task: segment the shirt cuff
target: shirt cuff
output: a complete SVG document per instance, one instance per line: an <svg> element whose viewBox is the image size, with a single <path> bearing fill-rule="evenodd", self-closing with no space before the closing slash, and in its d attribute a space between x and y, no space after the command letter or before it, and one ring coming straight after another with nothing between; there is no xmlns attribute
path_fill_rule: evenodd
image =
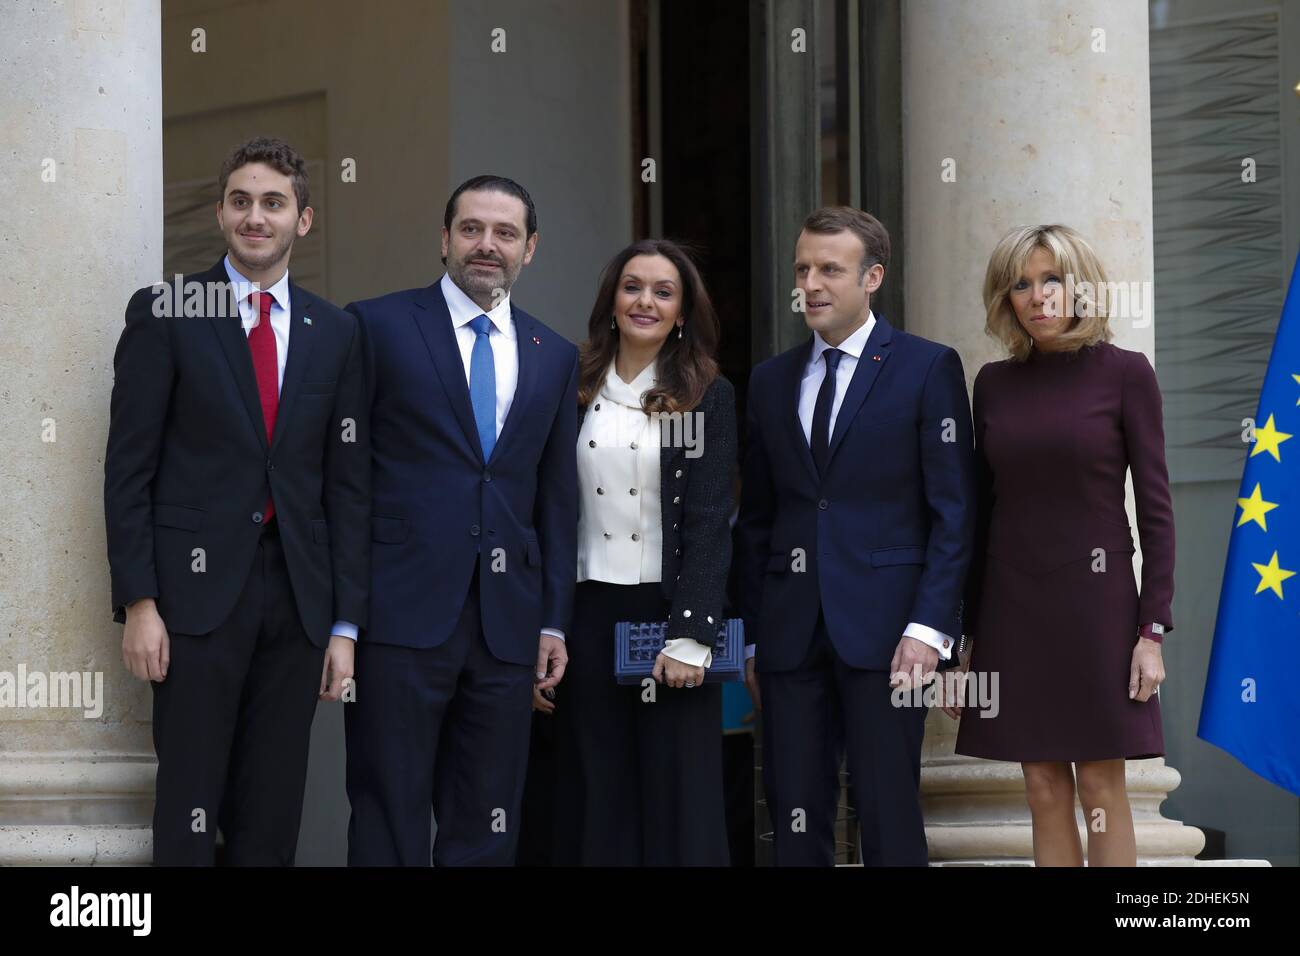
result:
<svg viewBox="0 0 1300 956"><path fill-rule="evenodd" d="M555 628L543 627L540 633L543 635L551 636L565 642L565 635L563 631Z"/></svg>
<svg viewBox="0 0 1300 956"><path fill-rule="evenodd" d="M709 668L712 661L712 650L690 638L679 638L666 641L662 650L663 655L691 666Z"/></svg>
<svg viewBox="0 0 1300 956"><path fill-rule="evenodd" d="M902 635L919 640L938 651L941 660L949 660L952 655L953 641L949 636L933 628L916 622L912 622L907 625Z"/></svg>
<svg viewBox="0 0 1300 956"><path fill-rule="evenodd" d="M751 643L745 645L745 657L746 661L754 657L756 653L756 644Z"/></svg>
<svg viewBox="0 0 1300 956"><path fill-rule="evenodd" d="M345 637L355 642L358 638L358 629L356 625L345 621L338 621L334 623L331 632L331 636L340 636Z"/></svg>

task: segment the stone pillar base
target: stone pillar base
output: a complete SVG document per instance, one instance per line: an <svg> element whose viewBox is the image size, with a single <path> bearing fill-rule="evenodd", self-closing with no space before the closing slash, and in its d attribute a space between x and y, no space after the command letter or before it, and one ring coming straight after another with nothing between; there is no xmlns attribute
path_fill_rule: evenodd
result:
<svg viewBox="0 0 1300 956"><path fill-rule="evenodd" d="M145 865L152 861L151 822L156 761L151 754L63 753L33 753L13 752L0 755L0 865Z"/></svg>

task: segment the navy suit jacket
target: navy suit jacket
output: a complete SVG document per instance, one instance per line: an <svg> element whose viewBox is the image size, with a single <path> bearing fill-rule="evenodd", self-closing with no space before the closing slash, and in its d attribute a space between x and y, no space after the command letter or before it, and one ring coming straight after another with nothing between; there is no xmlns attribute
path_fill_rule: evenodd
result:
<svg viewBox="0 0 1300 956"><path fill-rule="evenodd" d="M971 553L975 515L973 447L970 411L962 365L955 350L893 328L878 315L840 407L830 441L827 475L819 475L798 417L799 385L813 345L812 339L757 366L751 376L747 413L748 441L743 470L742 500L736 533L738 597L749 641L756 644L756 667L760 672L796 669L807 655L821 607L831 641L844 663L857 668L886 671L909 621L959 637L961 596Z"/></svg>
<svg viewBox="0 0 1300 956"><path fill-rule="evenodd" d="M399 292L347 306L360 320L369 387L372 462L371 581L374 596L365 640L414 648L434 648L449 639L461 614L475 567L479 567L482 629L488 647L499 660L535 665L541 627L568 628L576 579L577 478L576 474L577 348L512 303L519 355L518 381L511 408L489 460L483 459L463 363L445 299L437 282L430 287Z"/></svg>

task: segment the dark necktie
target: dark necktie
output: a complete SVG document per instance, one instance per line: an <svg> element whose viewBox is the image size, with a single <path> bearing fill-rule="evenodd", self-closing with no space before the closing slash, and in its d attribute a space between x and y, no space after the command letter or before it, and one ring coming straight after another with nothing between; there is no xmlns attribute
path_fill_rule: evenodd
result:
<svg viewBox="0 0 1300 956"><path fill-rule="evenodd" d="M267 437L268 446L273 436L278 409L278 350L270 319L270 312L273 298L268 292L254 292L249 297L258 308L259 316L258 324L250 330L247 337L252 358ZM274 514L274 503L269 497L264 512L263 523L268 522Z"/></svg>
<svg viewBox="0 0 1300 956"><path fill-rule="evenodd" d="M836 348L828 348L823 353L826 365L826 373L818 393L814 409L811 432L811 451L819 473L825 477L829 453L829 427L836 386L836 373L839 362L845 353Z"/></svg>

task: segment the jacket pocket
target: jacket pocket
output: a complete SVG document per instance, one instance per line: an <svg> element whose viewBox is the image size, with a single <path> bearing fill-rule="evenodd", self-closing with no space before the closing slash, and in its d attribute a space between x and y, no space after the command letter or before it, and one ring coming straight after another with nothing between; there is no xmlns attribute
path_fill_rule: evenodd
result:
<svg viewBox="0 0 1300 956"><path fill-rule="evenodd" d="M372 515L372 540L381 543L397 544L405 541L408 535L409 528L407 519L394 516Z"/></svg>
<svg viewBox="0 0 1300 956"><path fill-rule="evenodd" d="M155 504L153 509L154 515L154 524L189 531L196 531L200 528L204 512L200 509L185 506L166 504Z"/></svg>
<svg viewBox="0 0 1300 956"><path fill-rule="evenodd" d="M870 559L872 567L880 567L910 564L925 564L925 547L908 546L910 547L896 547L873 550L870 554Z"/></svg>
<svg viewBox="0 0 1300 956"><path fill-rule="evenodd" d="M336 388L336 381L329 381L327 382L303 382L300 386L299 393L303 395L328 395L333 393Z"/></svg>

